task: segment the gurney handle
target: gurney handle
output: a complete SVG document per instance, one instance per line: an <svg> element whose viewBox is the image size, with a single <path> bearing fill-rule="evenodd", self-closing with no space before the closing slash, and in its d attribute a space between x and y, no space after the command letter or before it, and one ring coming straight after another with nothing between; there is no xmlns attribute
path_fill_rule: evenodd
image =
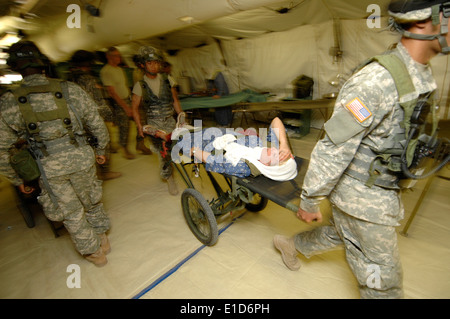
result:
<svg viewBox="0 0 450 319"><path fill-rule="evenodd" d="M299 208L298 206L292 203L287 203L286 208L292 211L292 212L297 213Z"/></svg>

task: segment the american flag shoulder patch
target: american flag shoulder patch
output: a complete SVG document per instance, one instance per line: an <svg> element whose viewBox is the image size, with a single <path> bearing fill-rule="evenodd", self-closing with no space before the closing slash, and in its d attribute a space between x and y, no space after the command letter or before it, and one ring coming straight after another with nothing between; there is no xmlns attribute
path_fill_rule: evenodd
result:
<svg viewBox="0 0 450 319"><path fill-rule="evenodd" d="M362 103L360 99L356 97L356 98L349 102L346 106L347 109L355 116L357 120L361 123L370 118L372 114L368 108Z"/></svg>

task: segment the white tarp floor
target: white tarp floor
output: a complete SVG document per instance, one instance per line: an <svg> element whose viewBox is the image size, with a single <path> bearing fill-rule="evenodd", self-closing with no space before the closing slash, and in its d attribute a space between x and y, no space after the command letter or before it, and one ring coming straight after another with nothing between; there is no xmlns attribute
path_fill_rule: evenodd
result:
<svg viewBox="0 0 450 319"><path fill-rule="evenodd" d="M291 235L320 225L300 222L290 211L270 202L262 212L254 213L244 211L223 218L218 227L224 229L215 246L205 247L193 236L184 219L180 202L181 192L185 186L178 174L176 178L180 193L176 198L168 194L166 185L159 180L157 155L139 155L133 160L125 160L119 152L112 157L113 170L123 172L122 178L104 182L104 204L113 224L109 236L113 250L108 256L109 263L104 268L98 268L84 259L76 252L66 231L56 239L43 214L34 214L36 227L28 228L17 208L15 196L9 183L3 179L0 183L0 298L96 299L100 298L183 299L249 299L298 299L327 298L336 299L359 298L357 284L346 262L343 250L338 250L308 259L301 256L302 268L294 273L284 266L279 253L273 246L272 239L275 234ZM404 286L405 298L450 298L450 197L450 180L435 178L408 232L408 237L398 236L404 274ZM294 154L307 157L319 133L313 129L309 135L293 142ZM408 218L425 184L422 180L413 192L404 193L405 213ZM81 272L81 288L68 288L67 280L72 273L67 271L68 265L79 265ZM205 196L212 190L206 176L196 180ZM324 204L325 212L324 224L329 222L329 211ZM397 229L402 231L406 218Z"/></svg>

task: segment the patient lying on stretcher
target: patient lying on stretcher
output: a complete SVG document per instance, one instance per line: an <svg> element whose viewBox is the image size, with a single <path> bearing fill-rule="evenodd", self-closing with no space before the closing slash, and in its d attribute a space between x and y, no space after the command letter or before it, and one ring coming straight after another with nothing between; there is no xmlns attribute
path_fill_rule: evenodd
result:
<svg viewBox="0 0 450 319"><path fill-rule="evenodd" d="M259 136L255 134L247 134L244 132L237 132L229 128L209 128L190 133L183 134L178 137L178 142L172 147L172 160L177 163L183 161L182 156L188 157L190 161L193 155L194 162L198 163L202 162L205 163L205 169L209 171L240 177L246 177L252 175L256 176L261 174L271 179L278 181L285 181L295 178L297 174L297 167L289 146L284 125L279 118L275 118L271 123L270 127L267 133ZM266 135L268 141L264 141L260 136Z"/></svg>

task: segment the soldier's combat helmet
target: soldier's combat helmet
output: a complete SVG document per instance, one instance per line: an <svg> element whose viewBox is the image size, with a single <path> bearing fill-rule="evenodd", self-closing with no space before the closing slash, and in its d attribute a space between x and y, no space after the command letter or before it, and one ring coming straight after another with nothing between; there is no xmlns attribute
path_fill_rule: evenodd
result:
<svg viewBox="0 0 450 319"><path fill-rule="evenodd" d="M388 12L390 16L390 25L405 37L421 40L433 40L438 39L442 49L442 53L446 54L450 54L450 48L445 37L448 32L448 19L450 16L450 0L393 0L388 7ZM415 34L404 29L403 25L414 22L427 20L431 18L433 25L437 25L441 24L440 32L439 34L431 35ZM443 13L442 22L440 17L441 12Z"/></svg>
<svg viewBox="0 0 450 319"><path fill-rule="evenodd" d="M7 60L7 63L13 70L18 71L28 68L45 68L50 65L50 61L47 56L41 53L41 52L34 42L28 41L19 41L11 46L8 51L9 56Z"/></svg>
<svg viewBox="0 0 450 319"><path fill-rule="evenodd" d="M95 54L91 52L84 50L77 50L72 56L70 60L70 63L74 66L89 66L93 64L96 58Z"/></svg>
<svg viewBox="0 0 450 319"><path fill-rule="evenodd" d="M140 47L136 56L136 62L143 64L145 64L145 62L156 61L162 61L163 59L161 53L156 49L150 46L143 46L141 47Z"/></svg>

